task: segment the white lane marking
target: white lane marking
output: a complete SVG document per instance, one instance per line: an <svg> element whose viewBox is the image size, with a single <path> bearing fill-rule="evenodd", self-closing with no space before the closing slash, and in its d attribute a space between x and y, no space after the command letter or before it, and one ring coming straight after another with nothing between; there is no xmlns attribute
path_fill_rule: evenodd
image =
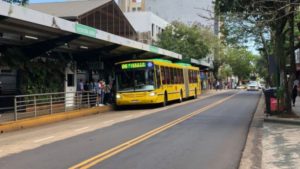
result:
<svg viewBox="0 0 300 169"><path fill-rule="evenodd" d="M169 108L167 107L163 107L165 108L161 108L160 111L163 110L167 110Z"/></svg>
<svg viewBox="0 0 300 169"><path fill-rule="evenodd" d="M50 136L48 137L36 140L34 140L34 143L36 143L48 140L54 138L54 136Z"/></svg>
<svg viewBox="0 0 300 169"><path fill-rule="evenodd" d="M88 129L89 127L87 125L86 127L78 128L80 129L76 129L73 131L77 132Z"/></svg>
<svg viewBox="0 0 300 169"><path fill-rule="evenodd" d="M127 116L123 117L126 119L133 117L133 115L129 115Z"/></svg>
<svg viewBox="0 0 300 169"><path fill-rule="evenodd" d="M111 120L103 122L104 125L109 124L115 122L115 120Z"/></svg>

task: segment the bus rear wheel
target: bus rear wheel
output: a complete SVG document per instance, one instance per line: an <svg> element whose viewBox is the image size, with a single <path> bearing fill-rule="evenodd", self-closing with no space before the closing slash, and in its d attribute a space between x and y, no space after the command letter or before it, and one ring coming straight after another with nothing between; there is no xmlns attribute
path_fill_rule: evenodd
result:
<svg viewBox="0 0 300 169"><path fill-rule="evenodd" d="M195 87L195 92L194 99L197 99L197 89Z"/></svg>
<svg viewBox="0 0 300 169"><path fill-rule="evenodd" d="M183 93L181 89L180 94L179 102L181 102L179 103L183 102Z"/></svg>
<svg viewBox="0 0 300 169"><path fill-rule="evenodd" d="M166 92L164 95L164 100L162 104L163 107L167 106L168 101L168 97Z"/></svg>

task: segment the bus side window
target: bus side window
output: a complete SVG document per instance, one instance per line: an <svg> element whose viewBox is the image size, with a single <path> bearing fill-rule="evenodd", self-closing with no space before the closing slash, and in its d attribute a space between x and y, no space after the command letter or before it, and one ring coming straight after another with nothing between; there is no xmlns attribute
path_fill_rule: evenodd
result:
<svg viewBox="0 0 300 169"><path fill-rule="evenodd" d="M174 84L178 84L178 69L176 68L174 68Z"/></svg>
<svg viewBox="0 0 300 169"><path fill-rule="evenodd" d="M174 84L174 68L170 68L170 84Z"/></svg>
<svg viewBox="0 0 300 169"><path fill-rule="evenodd" d="M191 82L191 72L192 71L188 70L189 82L190 84Z"/></svg>
<svg viewBox="0 0 300 169"><path fill-rule="evenodd" d="M183 83L183 70L181 69L179 69L179 77L180 81L179 81L182 85Z"/></svg>
<svg viewBox="0 0 300 169"><path fill-rule="evenodd" d="M180 84L180 69L177 68L176 70L177 84Z"/></svg>
<svg viewBox="0 0 300 169"><path fill-rule="evenodd" d="M169 75L170 72L168 67L166 67L165 70L165 74L166 84L170 84L170 73Z"/></svg>
<svg viewBox="0 0 300 169"><path fill-rule="evenodd" d="M161 72L159 66L155 66L156 72L156 84L157 88L160 88L161 84Z"/></svg>
<svg viewBox="0 0 300 169"><path fill-rule="evenodd" d="M166 76L166 71L165 67L162 66L161 69L161 75L162 83L165 84L166 84L166 78L165 74Z"/></svg>
<svg viewBox="0 0 300 169"><path fill-rule="evenodd" d="M193 69L193 83L197 82L196 81L196 73Z"/></svg>

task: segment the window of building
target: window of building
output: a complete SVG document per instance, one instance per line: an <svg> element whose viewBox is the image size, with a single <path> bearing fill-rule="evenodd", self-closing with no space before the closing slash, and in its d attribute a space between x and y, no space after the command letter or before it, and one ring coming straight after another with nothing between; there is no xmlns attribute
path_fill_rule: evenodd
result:
<svg viewBox="0 0 300 169"><path fill-rule="evenodd" d="M152 38L154 35L154 30L155 26L156 25L152 24L152 28L151 33L152 31Z"/></svg>

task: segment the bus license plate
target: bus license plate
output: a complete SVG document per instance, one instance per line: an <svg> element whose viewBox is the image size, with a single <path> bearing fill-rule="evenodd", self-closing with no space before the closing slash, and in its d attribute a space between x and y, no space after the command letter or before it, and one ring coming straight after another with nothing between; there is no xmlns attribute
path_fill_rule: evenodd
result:
<svg viewBox="0 0 300 169"><path fill-rule="evenodd" d="M135 103L139 102L139 100L132 100L131 102Z"/></svg>

